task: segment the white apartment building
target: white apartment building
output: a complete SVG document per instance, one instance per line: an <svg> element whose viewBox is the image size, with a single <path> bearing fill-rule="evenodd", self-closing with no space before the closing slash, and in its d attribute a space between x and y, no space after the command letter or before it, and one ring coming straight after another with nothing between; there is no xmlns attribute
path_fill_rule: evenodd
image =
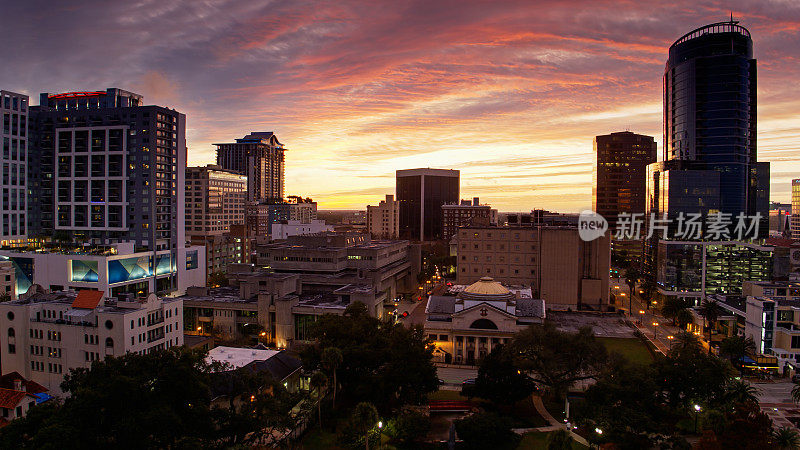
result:
<svg viewBox="0 0 800 450"><path fill-rule="evenodd" d="M305 222L298 220L286 220L271 224L271 238L274 240L282 240L287 238L290 236L313 234L329 231L333 231L334 227L326 224L324 220L312 220Z"/></svg>
<svg viewBox="0 0 800 450"><path fill-rule="evenodd" d="M386 195L386 199L381 201L378 206L367 205L367 228L369 233L376 238L389 239L397 239L399 234L399 202L394 199L394 195Z"/></svg>
<svg viewBox="0 0 800 450"><path fill-rule="evenodd" d="M2 219L0 223L0 245L5 245L17 246L25 243L27 236L27 194L27 170L28 140L27 136L28 118L28 96L7 91L0 89L0 116L2 116L2 125L0 129L0 145L2 145L0 181Z"/></svg>
<svg viewBox="0 0 800 450"><path fill-rule="evenodd" d="M103 301L104 292L93 290L49 292L35 285L28 293L13 301L0 303L0 327L3 344L0 349L3 373L15 372L48 388L53 396L62 394L60 386L64 376L72 369L90 367L93 361L101 360L108 356L122 356L129 352L142 354L183 344L183 325L182 300L178 298L159 298L152 293L142 300L126 297Z"/></svg>

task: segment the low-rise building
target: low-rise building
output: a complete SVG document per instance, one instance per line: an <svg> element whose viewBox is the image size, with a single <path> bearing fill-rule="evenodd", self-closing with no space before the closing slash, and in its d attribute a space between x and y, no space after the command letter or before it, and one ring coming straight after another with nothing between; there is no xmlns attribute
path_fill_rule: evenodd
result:
<svg viewBox="0 0 800 450"><path fill-rule="evenodd" d="M257 348L244 348L220 346L210 349L205 360L209 363L219 362L231 370L243 368L255 372L268 372L276 382L282 383L289 392L297 392L301 387L301 381L302 361L284 351L267 349L263 347Z"/></svg>
<svg viewBox="0 0 800 450"><path fill-rule="evenodd" d="M489 277L484 277L469 286L453 286L443 295L431 295L426 306L424 329L435 346L434 357L438 362L475 365L478 360L491 352L494 347L505 343L513 338L514 334L535 323L542 323L545 317L545 301L533 298L530 286L505 286Z"/></svg>
<svg viewBox="0 0 800 450"><path fill-rule="evenodd" d="M258 267L247 265L230 265L227 274L230 286L225 288L191 288L183 298L187 334L215 335L225 340L256 338L283 348L311 340L308 334L309 326L322 314L343 314L347 306L357 301L363 303L371 314L377 317L385 317L401 294L410 293L415 289L417 268L409 259L409 246L407 241L372 241L367 234L320 233L315 235L291 236L285 241L258 245Z"/></svg>
<svg viewBox="0 0 800 450"><path fill-rule="evenodd" d="M205 284L206 276L204 247L179 247L175 253L169 250L153 251L134 251L133 243L120 243L102 247L89 247L31 251L17 250L0 250L0 259L10 260L14 268L15 288L17 296L25 293L31 285L37 284L53 291L89 289L98 290L112 297L126 292L142 296L151 293L166 294L185 291L186 287Z"/></svg>
<svg viewBox="0 0 800 450"><path fill-rule="evenodd" d="M610 247L608 235L588 242L580 239L577 227L538 227L470 227L460 228L457 235L457 284L471 284L487 276L505 284L530 286L534 297L542 298L551 309L580 309L609 310L609 281Z"/></svg>
<svg viewBox="0 0 800 450"><path fill-rule="evenodd" d="M60 385L64 376L72 369L90 367L92 362L110 356L122 356L128 353L148 354L153 351L183 344L183 328L182 300L178 298L158 298L154 293L139 299L123 294L119 298L103 301L104 292L92 290L49 292L34 284L26 293L16 300L0 303L0 327L3 331L3 344L0 349L0 357L4 372L17 372L27 379L35 381L57 395L61 393Z"/></svg>
<svg viewBox="0 0 800 450"><path fill-rule="evenodd" d="M0 377L0 428L4 427L12 420L25 417L32 407L47 401L53 398L47 393L47 389L34 381L27 380L16 372L11 372Z"/></svg>

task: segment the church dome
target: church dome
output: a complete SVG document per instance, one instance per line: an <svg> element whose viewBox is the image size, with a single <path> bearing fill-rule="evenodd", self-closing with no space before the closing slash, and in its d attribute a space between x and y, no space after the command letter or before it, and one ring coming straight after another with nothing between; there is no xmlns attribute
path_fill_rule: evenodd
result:
<svg viewBox="0 0 800 450"><path fill-rule="evenodd" d="M490 277L483 277L478 281L465 288L461 294L461 298L472 300L506 300L511 299L515 296L507 288L503 287L501 283L495 281Z"/></svg>

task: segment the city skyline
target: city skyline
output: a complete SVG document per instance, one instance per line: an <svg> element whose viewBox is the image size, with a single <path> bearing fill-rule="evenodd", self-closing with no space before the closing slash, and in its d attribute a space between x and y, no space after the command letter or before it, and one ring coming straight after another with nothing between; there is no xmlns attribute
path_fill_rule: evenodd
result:
<svg viewBox="0 0 800 450"><path fill-rule="evenodd" d="M362 209L394 191L394 170L421 167L457 169L462 173L461 197L478 196L501 211L523 211L538 208L572 212L591 207L593 136L626 130L655 137L662 154L662 74L669 44L694 28L732 16L752 32L759 71L758 160L772 162L771 200L788 203L800 156L792 145L800 133L794 113L800 105L797 60L800 56L800 7L784 2L738 3L688 2L683 6L613 2L574 3L548 2L459 3L458 9L447 3L385 4L380 11L366 11L354 1L329 5L253 3L241 4L169 4L145 1L129 5L86 4L41 8L34 3L6 6L10 38L0 51L0 57L15 63L0 66L4 89L28 94L35 101L40 92L60 92L113 86L143 94L146 103L171 107L187 115L188 165L203 165L214 162L214 142L227 142L252 130L273 131L286 146L286 192L312 196L324 208Z"/></svg>

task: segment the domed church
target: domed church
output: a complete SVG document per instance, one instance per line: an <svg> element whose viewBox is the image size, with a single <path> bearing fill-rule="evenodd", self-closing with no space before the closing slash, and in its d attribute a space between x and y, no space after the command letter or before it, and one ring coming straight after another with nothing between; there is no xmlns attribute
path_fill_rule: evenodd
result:
<svg viewBox="0 0 800 450"><path fill-rule="evenodd" d="M543 300L532 298L532 289L528 286L505 286L489 277L484 277L469 286L454 286L444 295L434 295L429 298L426 309L425 330L436 346L434 353L435 359L439 362L474 365L481 358L491 352L493 347L505 343L511 339L515 333L534 323L541 323L545 317L545 305Z"/></svg>

